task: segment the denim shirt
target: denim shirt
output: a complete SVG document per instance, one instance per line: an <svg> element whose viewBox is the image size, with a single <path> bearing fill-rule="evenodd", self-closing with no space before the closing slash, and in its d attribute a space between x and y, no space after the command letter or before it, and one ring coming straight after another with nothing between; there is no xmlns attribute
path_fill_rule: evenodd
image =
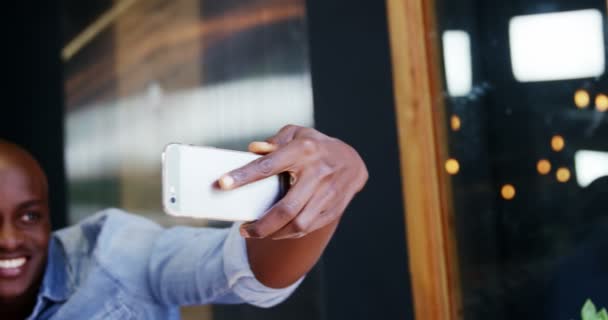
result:
<svg viewBox="0 0 608 320"><path fill-rule="evenodd" d="M141 217L125 213L117 209L107 209L76 225L54 233L50 242L47 266L34 310L29 319L91 319L180 319L179 306L215 303L247 303L262 307L270 307L286 299L299 284L301 280L284 289L268 288L256 280L249 266L244 239L239 235L238 224L229 229L178 227L167 229Z"/></svg>

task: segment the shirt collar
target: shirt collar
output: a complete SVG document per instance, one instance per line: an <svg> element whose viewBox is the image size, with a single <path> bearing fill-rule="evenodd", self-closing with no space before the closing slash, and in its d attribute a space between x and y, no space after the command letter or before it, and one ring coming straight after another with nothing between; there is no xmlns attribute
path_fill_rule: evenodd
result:
<svg viewBox="0 0 608 320"><path fill-rule="evenodd" d="M53 301L58 302L67 300L74 290L70 280L68 271L69 265L66 258L66 254L61 243L56 237L52 237L50 242L46 268L41 290L41 296Z"/></svg>

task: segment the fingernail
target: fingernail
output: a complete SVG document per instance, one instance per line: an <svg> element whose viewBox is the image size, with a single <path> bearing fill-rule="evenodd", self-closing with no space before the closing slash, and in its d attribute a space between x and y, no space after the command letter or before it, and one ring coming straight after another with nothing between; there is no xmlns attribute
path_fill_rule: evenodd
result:
<svg viewBox="0 0 608 320"><path fill-rule="evenodd" d="M259 141L255 141L250 144L250 148L256 150L266 152L270 152L275 150L275 146L267 142Z"/></svg>
<svg viewBox="0 0 608 320"><path fill-rule="evenodd" d="M246 223L241 226L242 233L240 234L247 234L244 237L255 239L257 239L261 238L258 232L255 227L250 223Z"/></svg>
<svg viewBox="0 0 608 320"><path fill-rule="evenodd" d="M224 189L228 189L234 185L234 178L229 175L224 175L219 179L219 183L222 188Z"/></svg>
<svg viewBox="0 0 608 320"><path fill-rule="evenodd" d="M246 230L250 227L250 226L255 220L253 221L245 222L242 224L241 225L239 229L241 235L246 238L252 238L251 234Z"/></svg>

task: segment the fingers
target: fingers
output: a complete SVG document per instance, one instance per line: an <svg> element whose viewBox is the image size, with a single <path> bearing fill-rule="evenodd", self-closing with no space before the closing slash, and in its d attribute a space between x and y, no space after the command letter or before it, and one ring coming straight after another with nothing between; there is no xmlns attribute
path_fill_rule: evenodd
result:
<svg viewBox="0 0 608 320"><path fill-rule="evenodd" d="M297 216L298 216L304 207L310 200L315 191L318 181L314 180L304 180L294 185L284 197L269 210L267 214L257 221L245 224L241 228L241 233L244 237L259 238L264 238L272 234L282 228Z"/></svg>
<svg viewBox="0 0 608 320"><path fill-rule="evenodd" d="M226 190L236 188L283 172L290 171L293 165L300 160L301 144L294 142L277 149L273 152L259 158L240 168L234 170L221 177L218 181L221 188Z"/></svg>
<svg viewBox="0 0 608 320"><path fill-rule="evenodd" d="M257 141L255 141L250 143L248 149L250 152L262 155L265 155L272 152L276 151L278 148L278 146L274 144L267 142Z"/></svg>
<svg viewBox="0 0 608 320"><path fill-rule="evenodd" d="M249 151L258 154L267 154L276 151L279 147L287 144L293 140L295 135L298 130L302 130L305 129L294 125L287 125L282 128L273 136L269 138L265 141L255 141L249 144Z"/></svg>
<svg viewBox="0 0 608 320"><path fill-rule="evenodd" d="M294 125L286 125L277 132L274 136L267 139L268 143L280 146L284 145L290 142L294 137L297 131L301 129L302 128Z"/></svg>
<svg viewBox="0 0 608 320"><path fill-rule="evenodd" d="M341 141L327 136L313 129L290 125L284 127L274 136L264 142L256 141L249 144L249 150L263 156L244 166L224 175L218 182L222 189L231 189L287 171L295 182L285 197L269 210L266 215L257 221L245 224L240 228L244 237L282 239L299 238L340 220L347 205L367 181L367 170L362 160L356 151Z"/></svg>
<svg viewBox="0 0 608 320"><path fill-rule="evenodd" d="M296 218L291 221L278 231L268 236L275 240L279 240L293 238L298 238L310 233L321 227L331 221L337 218L337 210L328 210L332 203L343 201L337 200L342 196L338 194L333 185L330 185L317 191L310 199L310 200Z"/></svg>
<svg viewBox="0 0 608 320"><path fill-rule="evenodd" d="M310 231L293 232L290 228L292 224L291 223L286 226L285 227L269 237L270 239L279 241L282 240L295 239L299 239L304 237L331 223L334 219L329 218L334 217L342 215L342 211L335 209L330 209L319 213L314 214L310 227L305 228Z"/></svg>
<svg viewBox="0 0 608 320"><path fill-rule="evenodd" d="M349 204L352 199L352 195L351 197L343 197L342 201L336 206L325 211L321 212L321 218L314 221L310 227L311 230L316 230L322 228L330 222L337 218L341 217L344 213Z"/></svg>

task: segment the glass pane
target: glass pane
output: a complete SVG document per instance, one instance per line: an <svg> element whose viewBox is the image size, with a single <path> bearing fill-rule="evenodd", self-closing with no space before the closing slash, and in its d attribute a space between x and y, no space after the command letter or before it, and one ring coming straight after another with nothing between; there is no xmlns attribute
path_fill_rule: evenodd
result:
<svg viewBox="0 0 608 320"><path fill-rule="evenodd" d="M464 319L580 319L580 311L587 298L599 305L608 307L608 203L608 79L606 75L606 2L602 0L527 0L505 1L439 0L436 6L443 57L445 96L450 159L446 159L446 168L452 177Z"/></svg>
<svg viewBox="0 0 608 320"><path fill-rule="evenodd" d="M69 186L69 220L73 223L105 207L118 207L149 217L164 225L185 224L207 226L211 221L175 219L162 213L160 193L160 157L163 147L171 141L245 150L249 142L269 137L287 123L313 126L313 113L307 42L305 0L276 1L272 0L216 1L192 0L161 0L83 1L67 0L64 5L63 22L65 39L62 54L64 64L65 88L66 157ZM211 319L211 310L184 311L184 318Z"/></svg>

